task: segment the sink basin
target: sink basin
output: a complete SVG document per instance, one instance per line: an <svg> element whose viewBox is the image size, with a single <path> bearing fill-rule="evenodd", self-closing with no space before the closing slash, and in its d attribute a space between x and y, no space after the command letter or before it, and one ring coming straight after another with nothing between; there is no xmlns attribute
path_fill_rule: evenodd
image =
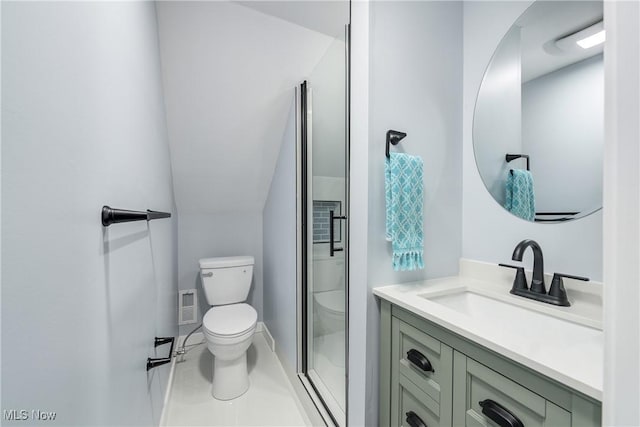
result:
<svg viewBox="0 0 640 427"><path fill-rule="evenodd" d="M560 345L567 335L586 340L599 340L601 336L601 331L570 320L558 318L553 314L554 307L540 307L546 312L541 312L522 306L520 301L513 300L519 304L510 303L509 299L518 298L509 295L505 296L505 300L501 300L480 294L473 290L465 289L460 289L449 293L424 294L418 295L421 297L441 305L473 319L473 321L505 330L516 331L527 331L528 334L540 332L545 340L557 340Z"/></svg>
<svg viewBox="0 0 640 427"><path fill-rule="evenodd" d="M445 306L463 314L476 318L490 317L497 320L501 318L513 318L514 315L521 314L523 309L504 302L499 301L467 290L458 291L458 292L432 296L424 295L420 296ZM530 314L538 314L533 312Z"/></svg>

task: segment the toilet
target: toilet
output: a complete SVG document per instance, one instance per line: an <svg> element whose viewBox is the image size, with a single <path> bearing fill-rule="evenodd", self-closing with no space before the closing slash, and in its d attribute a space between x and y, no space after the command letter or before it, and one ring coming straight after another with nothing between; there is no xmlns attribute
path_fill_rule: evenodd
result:
<svg viewBox="0 0 640 427"><path fill-rule="evenodd" d="M315 349L322 354L335 366L344 368L345 364L345 348L344 344L345 336L345 294L344 290L329 290L329 291L314 292L314 316L316 328L314 329Z"/></svg>
<svg viewBox="0 0 640 427"><path fill-rule="evenodd" d="M345 327L345 294L344 290L331 290L327 291L314 292L315 311L317 315L316 331L317 335L328 335L340 331L344 331Z"/></svg>
<svg viewBox="0 0 640 427"><path fill-rule="evenodd" d="M254 258L250 256L206 258L199 260L201 278L206 299L211 308L203 316L203 333L209 350L213 355L212 396L220 400L231 400L243 394L249 389L246 353L252 342L257 322L257 312L253 307L245 303L251 287L254 262Z"/></svg>

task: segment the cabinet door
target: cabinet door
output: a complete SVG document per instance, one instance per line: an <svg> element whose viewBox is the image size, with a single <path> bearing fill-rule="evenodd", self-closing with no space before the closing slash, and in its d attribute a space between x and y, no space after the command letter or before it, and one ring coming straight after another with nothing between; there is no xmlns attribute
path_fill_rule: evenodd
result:
<svg viewBox="0 0 640 427"><path fill-rule="evenodd" d="M454 352L454 386L453 409L453 424L457 426L478 427L490 427L504 425L528 427L571 427L571 414L567 411L494 371L458 352Z"/></svg>
<svg viewBox="0 0 640 427"><path fill-rule="evenodd" d="M436 427L440 426L440 405L422 391L412 382L401 374L399 382L396 387L397 393L391 393L395 396L392 405L392 418L391 422L392 426L413 427Z"/></svg>
<svg viewBox="0 0 640 427"><path fill-rule="evenodd" d="M449 347L434 338L397 318L392 317L391 364L391 424L406 425L406 420L403 402L408 402L415 398L431 411L435 416L428 425L433 427L436 419L436 426L446 427L451 426L452 401L453 359L453 350Z"/></svg>

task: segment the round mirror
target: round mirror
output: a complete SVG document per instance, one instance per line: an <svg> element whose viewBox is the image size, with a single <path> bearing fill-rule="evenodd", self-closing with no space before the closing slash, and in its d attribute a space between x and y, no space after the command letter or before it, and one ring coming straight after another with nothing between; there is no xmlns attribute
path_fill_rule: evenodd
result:
<svg viewBox="0 0 640 427"><path fill-rule="evenodd" d="M603 3L598 1L537 1L532 4L511 27L498 46L484 75L475 106L473 129L473 142L477 167L487 189L494 199L512 214L525 220L544 223L565 221L583 217L600 209L602 205L602 159L604 136L604 78L603 55L605 35L603 24Z"/></svg>

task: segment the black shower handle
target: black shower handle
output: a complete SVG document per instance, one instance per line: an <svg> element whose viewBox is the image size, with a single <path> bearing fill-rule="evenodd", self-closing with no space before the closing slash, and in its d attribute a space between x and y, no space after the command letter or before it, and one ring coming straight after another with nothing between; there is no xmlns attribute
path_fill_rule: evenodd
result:
<svg viewBox="0 0 640 427"><path fill-rule="evenodd" d="M329 216L330 216L329 221L329 245L330 257L333 257L335 252L339 252L344 250L344 248L336 248L334 245L334 231L335 233L334 224L334 220L338 219L341 220L346 220L346 216L338 216L334 215L334 211L330 209Z"/></svg>

